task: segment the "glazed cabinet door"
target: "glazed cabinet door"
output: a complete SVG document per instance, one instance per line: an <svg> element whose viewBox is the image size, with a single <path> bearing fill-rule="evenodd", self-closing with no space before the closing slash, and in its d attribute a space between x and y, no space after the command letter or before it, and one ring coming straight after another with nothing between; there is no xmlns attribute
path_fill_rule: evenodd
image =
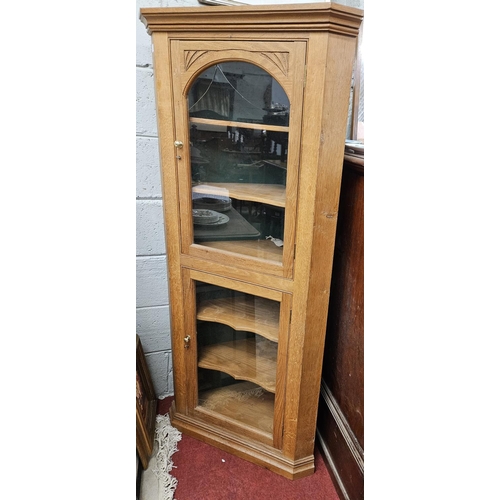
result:
<svg viewBox="0 0 500 500"><path fill-rule="evenodd" d="M289 294L193 270L183 269L183 282L185 293L185 323L186 327L182 357L187 382L184 395L188 414L200 417L207 422L280 449L282 445L284 399L291 299Z"/></svg>
<svg viewBox="0 0 500 500"><path fill-rule="evenodd" d="M287 278L292 278L294 252L305 61L305 42L282 41L209 41L171 40L171 66L174 107L175 162L178 176L181 252L191 256Z"/></svg>

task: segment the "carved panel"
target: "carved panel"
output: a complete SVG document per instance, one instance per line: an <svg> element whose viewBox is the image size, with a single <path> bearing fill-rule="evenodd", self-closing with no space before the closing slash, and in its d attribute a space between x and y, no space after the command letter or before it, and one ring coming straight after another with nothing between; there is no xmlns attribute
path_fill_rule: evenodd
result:
<svg viewBox="0 0 500 500"><path fill-rule="evenodd" d="M286 76L288 76L288 72L289 54L288 52L261 52L261 54L267 58L278 67L281 72Z"/></svg>
<svg viewBox="0 0 500 500"><path fill-rule="evenodd" d="M289 52L258 52L263 56L265 57L281 71L284 76L288 76L289 62ZM184 53L184 58L185 70L188 70L191 65L201 57L210 52L215 53L220 51L207 51L201 50L197 51L187 50ZM258 51L244 51L240 49L236 49L234 50L240 54L243 52L256 52ZM223 51L228 52L232 49Z"/></svg>
<svg viewBox="0 0 500 500"><path fill-rule="evenodd" d="M185 70L187 70L195 61L208 52L209 51L191 51L185 50L184 53Z"/></svg>

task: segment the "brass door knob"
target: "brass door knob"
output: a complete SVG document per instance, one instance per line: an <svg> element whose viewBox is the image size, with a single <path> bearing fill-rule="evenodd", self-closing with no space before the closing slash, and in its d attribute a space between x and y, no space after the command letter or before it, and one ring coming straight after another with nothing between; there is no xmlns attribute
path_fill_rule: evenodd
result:
<svg viewBox="0 0 500 500"><path fill-rule="evenodd" d="M181 149L183 146L183 142L181 141L176 140L174 143L174 146L177 148Z"/></svg>

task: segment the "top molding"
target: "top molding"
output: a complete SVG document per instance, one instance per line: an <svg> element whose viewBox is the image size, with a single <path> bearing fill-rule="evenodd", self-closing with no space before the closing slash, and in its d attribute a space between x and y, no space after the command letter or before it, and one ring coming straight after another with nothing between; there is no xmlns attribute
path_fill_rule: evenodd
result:
<svg viewBox="0 0 500 500"><path fill-rule="evenodd" d="M140 13L140 19L145 25L150 35L154 32L185 32L189 31L206 32L239 32L262 31L271 32L324 31L351 36L358 36L359 28L363 18L363 10L332 3L324 3L264 5L263 6L249 5L228 7L224 6L191 7L181 8L164 7L160 8L141 8Z"/></svg>

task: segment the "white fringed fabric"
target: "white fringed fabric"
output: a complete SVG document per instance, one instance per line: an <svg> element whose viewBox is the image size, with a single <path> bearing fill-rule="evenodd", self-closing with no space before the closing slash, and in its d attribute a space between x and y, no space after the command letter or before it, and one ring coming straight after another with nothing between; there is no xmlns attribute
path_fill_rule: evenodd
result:
<svg viewBox="0 0 500 500"><path fill-rule="evenodd" d="M155 442L153 450L153 455L156 459L156 464L153 465L152 471L158 479L159 485L158 496L159 500L173 500L178 480L170 475L173 466L172 455L178 450L177 443L181 440L182 436L181 432L172 426L168 415L157 415L156 419L155 438Z"/></svg>

